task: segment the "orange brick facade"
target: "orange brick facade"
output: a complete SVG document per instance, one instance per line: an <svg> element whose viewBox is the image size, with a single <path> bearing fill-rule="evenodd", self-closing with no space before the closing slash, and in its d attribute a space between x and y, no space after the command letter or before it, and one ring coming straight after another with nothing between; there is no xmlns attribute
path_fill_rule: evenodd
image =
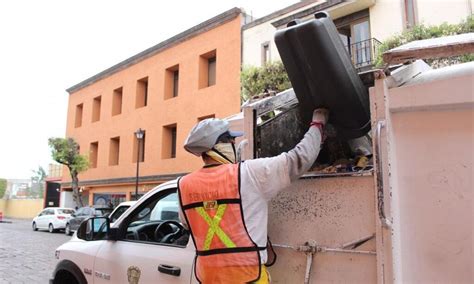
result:
<svg viewBox="0 0 474 284"><path fill-rule="evenodd" d="M69 99L66 136L74 138L79 144L81 153L90 157L92 167L78 176L85 194L89 193L89 204L93 204L93 193L125 193L128 201L135 188L137 144L134 132L139 128L145 130L144 162L140 162L140 194L154 186L177 175L195 170L201 165L200 159L184 151L182 145L191 127L196 124L199 118L213 116L222 118L240 112L240 84L239 80L241 57L241 10L234 9L233 13L224 20L210 20L212 27L200 25L171 39L171 43L150 55L146 53L141 59L139 54L133 64L119 63L116 71L103 74L97 79L91 78L69 89ZM208 61L210 57L215 58L215 84L207 87ZM170 133L173 128L176 132L176 151L172 159ZM173 73L178 70L177 97L172 96ZM68 189L69 174L66 170L63 174L64 188ZM178 39L184 34L185 39Z"/></svg>

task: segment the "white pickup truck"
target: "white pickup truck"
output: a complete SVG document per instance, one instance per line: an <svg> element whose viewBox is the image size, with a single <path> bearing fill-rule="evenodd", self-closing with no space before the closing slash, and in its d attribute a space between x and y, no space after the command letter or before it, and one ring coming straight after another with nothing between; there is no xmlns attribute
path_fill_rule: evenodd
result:
<svg viewBox="0 0 474 284"><path fill-rule="evenodd" d="M110 221L104 217L92 218L83 223L71 240L58 248L56 252L56 257L59 261L53 275L52 283L181 283L189 283L192 273L192 268L194 257L194 247L188 233L178 221L178 207L177 188L176 179L163 184L151 190L129 209L110 227Z"/></svg>
<svg viewBox="0 0 474 284"><path fill-rule="evenodd" d="M270 269L273 283L473 283L473 213L473 170L474 62L432 70L420 60L400 67L388 77L381 69L371 73L375 81L370 93L374 169L354 172L308 173L272 200L269 209L269 233L279 259ZM93 218L83 223L72 239L57 249L56 256L59 261L51 283L196 283L193 273L194 247L188 234L178 222L178 201L176 193L176 181L170 181L155 188L146 194L111 226L109 220L103 217ZM245 107L243 119L237 120L240 129L244 129L246 142L242 150L243 160L260 156L263 140L276 137L262 135L264 123L258 118L274 109L295 101L295 95L289 91ZM411 58L437 49L444 55L457 49L455 39L450 46L411 47L395 55ZM458 47L474 49L474 35L470 33Z"/></svg>

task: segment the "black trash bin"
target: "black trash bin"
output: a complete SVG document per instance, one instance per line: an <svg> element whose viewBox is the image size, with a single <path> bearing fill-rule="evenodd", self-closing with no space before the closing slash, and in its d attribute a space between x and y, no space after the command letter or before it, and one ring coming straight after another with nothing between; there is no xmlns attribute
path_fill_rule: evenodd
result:
<svg viewBox="0 0 474 284"><path fill-rule="evenodd" d="M330 115L329 122L336 128L338 137L342 139L356 138L365 135L370 129L370 112L368 91L359 77L344 46L337 30L329 15L325 12L315 13L315 19L305 22L295 20L289 23L286 28L278 31L275 36L275 41L281 57L299 102L302 118L305 123L310 123L312 112L316 107L324 107L330 109Z"/></svg>

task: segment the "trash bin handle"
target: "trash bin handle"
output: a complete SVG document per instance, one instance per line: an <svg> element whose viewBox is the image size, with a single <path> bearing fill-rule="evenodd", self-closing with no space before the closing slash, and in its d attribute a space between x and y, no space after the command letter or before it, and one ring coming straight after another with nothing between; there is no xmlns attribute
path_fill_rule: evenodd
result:
<svg viewBox="0 0 474 284"><path fill-rule="evenodd" d="M381 132L383 127L385 127L385 120L381 120L377 122L376 129L375 137L376 139L375 144L376 160L377 168L376 166L377 186L377 196L378 212L380 220L383 226L387 228L391 227L392 223L385 215L384 202L384 195L383 172L382 162L381 143Z"/></svg>

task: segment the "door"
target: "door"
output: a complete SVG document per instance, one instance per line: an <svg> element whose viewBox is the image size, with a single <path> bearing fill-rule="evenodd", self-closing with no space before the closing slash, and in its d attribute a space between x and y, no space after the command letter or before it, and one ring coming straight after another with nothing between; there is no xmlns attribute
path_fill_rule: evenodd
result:
<svg viewBox="0 0 474 284"><path fill-rule="evenodd" d="M393 268L393 276L384 277L386 281L401 283L473 283L473 222L472 203L474 187L473 182L474 146L473 142L474 116L474 99L473 92L474 64L458 65L425 72L406 82L400 87L387 88L386 80L380 79L375 82L375 96L370 96L380 102L377 107L377 130L382 150L380 158L382 187L385 205L379 212L384 212L388 220L385 231L393 244L387 243L378 251L377 256L382 255L389 250L392 256L378 265Z"/></svg>
<svg viewBox="0 0 474 284"><path fill-rule="evenodd" d="M54 209L47 209L45 214L44 217L44 227L47 228L48 228L49 224L52 223L53 223L55 216Z"/></svg>
<svg viewBox="0 0 474 284"><path fill-rule="evenodd" d="M173 223L179 221L178 214L179 202L175 188L170 188L158 192L146 199L133 211L129 213L119 226L122 233L120 239L115 242L109 241L102 245L97 255L94 268L96 277L94 283L133 283L191 283L192 267L195 254L194 247L187 232L182 232L174 238L169 238L170 234L177 231L178 226Z"/></svg>
<svg viewBox="0 0 474 284"><path fill-rule="evenodd" d="M339 26L338 29L339 35L347 50L355 67L358 68L372 63L373 54L373 50L370 32L370 26L368 17L363 19L355 21L343 26Z"/></svg>
<svg viewBox="0 0 474 284"><path fill-rule="evenodd" d="M56 207L60 206L60 184L56 182L46 182L46 187L45 202L45 206L52 207Z"/></svg>
<svg viewBox="0 0 474 284"><path fill-rule="evenodd" d="M352 58L355 66L358 67L366 65L370 63L371 59L371 52L372 48L371 47L370 35L369 20L365 19L359 22L351 24L351 32L353 41L351 55L352 53Z"/></svg>
<svg viewBox="0 0 474 284"><path fill-rule="evenodd" d="M45 219L47 218L46 214L48 209L44 209L38 216L36 220L36 224L37 228L44 228L46 227L45 223L46 223Z"/></svg>

